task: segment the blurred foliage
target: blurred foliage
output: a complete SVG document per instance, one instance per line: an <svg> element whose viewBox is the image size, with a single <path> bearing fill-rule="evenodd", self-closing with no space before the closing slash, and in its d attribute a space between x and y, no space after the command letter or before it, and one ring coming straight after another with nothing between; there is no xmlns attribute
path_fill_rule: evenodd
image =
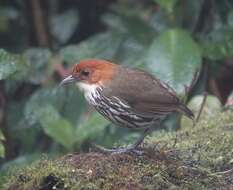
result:
<svg viewBox="0 0 233 190"><path fill-rule="evenodd" d="M4 142L5 138L1 130L0 133L0 157L4 157L5 155L5 148L2 142L3 140Z"/></svg>
<svg viewBox="0 0 233 190"><path fill-rule="evenodd" d="M1 63L0 72L0 80L3 80L8 78L12 76L14 77L14 76L18 74L16 73L22 71L23 73L24 60L22 60L22 57L18 55L11 55L11 54L6 52L5 50L1 49L0 52L0 65Z"/></svg>
<svg viewBox="0 0 233 190"><path fill-rule="evenodd" d="M35 0L36 4L19 1L4 1L0 3L0 119L0 157L6 156L0 163L4 166L10 160L20 158L25 155L40 155L43 151L51 155L71 151L80 151L87 150L90 142L99 142L105 145L112 146L118 139L128 139L133 140L138 136L126 130L110 127L108 122L88 107L82 95L74 86L58 87L59 83L67 73L65 69L82 59L93 58L100 58L110 60L114 62L148 70L173 87L181 97L189 93L187 99L208 90L207 83L210 73L205 71L202 66L207 64L208 69L218 71L224 65L226 60L232 59L233 53L233 47L232 43L233 37L233 2L226 0L221 1L213 0L144 0L136 1L130 0L106 1L85 1L90 3L87 7L84 1L71 1L67 2L55 0L46 2ZM194 75L199 72L197 83L192 85ZM198 104L194 102L194 107ZM23 159L26 163L28 159Z"/></svg>

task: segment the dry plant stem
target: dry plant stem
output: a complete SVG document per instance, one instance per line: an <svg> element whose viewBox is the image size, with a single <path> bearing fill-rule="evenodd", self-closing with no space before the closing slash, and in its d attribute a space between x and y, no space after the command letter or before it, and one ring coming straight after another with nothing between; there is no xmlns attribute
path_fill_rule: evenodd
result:
<svg viewBox="0 0 233 190"><path fill-rule="evenodd" d="M177 132L174 140L174 143L172 147L175 148L176 145L178 140L178 137Z"/></svg>
<svg viewBox="0 0 233 190"><path fill-rule="evenodd" d="M233 173L233 167L232 169L224 171L218 172L213 173L216 175L224 175L228 174Z"/></svg>
<svg viewBox="0 0 233 190"><path fill-rule="evenodd" d="M36 32L37 37L39 45L43 47L47 47L49 46L48 37L45 27L45 25L42 12L40 5L40 4L39 0L33 0L31 1L32 7L33 12L34 16L34 20Z"/></svg>
<svg viewBox="0 0 233 190"><path fill-rule="evenodd" d="M205 105L208 93L206 92L204 92L204 95L200 109L196 118L195 123L197 123L199 121L201 113L202 113L204 106Z"/></svg>
<svg viewBox="0 0 233 190"><path fill-rule="evenodd" d="M188 96L196 83L198 79L200 73L201 72L197 70L194 74L190 85L189 87L185 88L185 92L186 98Z"/></svg>

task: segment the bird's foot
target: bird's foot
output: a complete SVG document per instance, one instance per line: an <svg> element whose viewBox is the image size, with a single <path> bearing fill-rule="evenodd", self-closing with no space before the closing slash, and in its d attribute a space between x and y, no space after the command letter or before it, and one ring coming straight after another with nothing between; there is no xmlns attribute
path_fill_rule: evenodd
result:
<svg viewBox="0 0 233 190"><path fill-rule="evenodd" d="M104 153L116 154L129 153L134 153L138 155L142 155L143 153L143 151L142 150L138 150L137 147L133 146L118 148L114 148L110 149L94 144L93 143L93 147L98 151Z"/></svg>

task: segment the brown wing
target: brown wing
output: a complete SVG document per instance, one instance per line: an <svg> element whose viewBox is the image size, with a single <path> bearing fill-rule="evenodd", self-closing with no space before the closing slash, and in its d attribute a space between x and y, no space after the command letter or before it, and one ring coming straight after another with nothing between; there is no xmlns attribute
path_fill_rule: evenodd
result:
<svg viewBox="0 0 233 190"><path fill-rule="evenodd" d="M178 110L179 105L181 104L179 100L176 96L172 91L170 87L165 88L165 84L163 84L157 79L151 75L143 71L121 67L120 67L114 78L114 83L110 83L109 88L106 88L104 93L108 96L115 96L119 98L124 102L130 106L133 110L136 113L147 116L151 116L159 114L164 115L162 114L167 114Z"/></svg>

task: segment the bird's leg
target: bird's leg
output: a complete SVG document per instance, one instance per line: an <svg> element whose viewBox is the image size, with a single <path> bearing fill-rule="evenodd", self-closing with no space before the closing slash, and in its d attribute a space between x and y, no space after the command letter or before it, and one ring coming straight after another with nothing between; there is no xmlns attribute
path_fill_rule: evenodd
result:
<svg viewBox="0 0 233 190"><path fill-rule="evenodd" d="M149 134L150 134L153 129L152 127L145 129L143 133L142 134L135 143L130 146L129 147L129 148L134 149L136 149L143 141L145 137Z"/></svg>
<svg viewBox="0 0 233 190"><path fill-rule="evenodd" d="M146 129L145 129L143 133L138 139L135 143L127 147L119 148L108 149L100 146L98 145L94 145L96 149L97 148L100 151L104 153L113 153L117 154L118 153L133 152L138 154L142 154L142 152L138 150L135 149L143 142L143 141L146 136L151 132L153 128L151 127Z"/></svg>

